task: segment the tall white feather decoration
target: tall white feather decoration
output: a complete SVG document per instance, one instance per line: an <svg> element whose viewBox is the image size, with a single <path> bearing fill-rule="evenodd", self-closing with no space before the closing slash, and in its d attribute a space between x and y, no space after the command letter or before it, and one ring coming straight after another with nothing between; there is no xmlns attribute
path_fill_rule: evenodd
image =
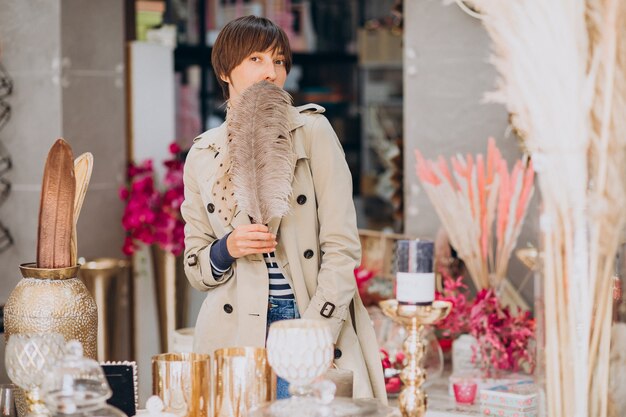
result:
<svg viewBox="0 0 626 417"><path fill-rule="evenodd" d="M239 208L252 218L253 223L266 224L273 218L282 218L290 209L289 201L292 191L292 182L296 159L292 146L288 119L289 109L292 103L291 96L282 89L266 81L262 81L246 89L228 113L227 126L229 137L229 150L232 163L231 174L235 197Z"/></svg>
<svg viewBox="0 0 626 417"><path fill-rule="evenodd" d="M524 145L532 154L542 194L543 299L545 350L539 362L544 364L549 417L603 417L607 415L608 363L610 340L611 298L613 262L619 236L626 219L626 181L625 166L626 124L624 115L626 98L626 13L624 0L472 0L481 10L484 24L493 42L492 61L499 72L498 91L490 97L507 105L516 126L524 135Z"/></svg>

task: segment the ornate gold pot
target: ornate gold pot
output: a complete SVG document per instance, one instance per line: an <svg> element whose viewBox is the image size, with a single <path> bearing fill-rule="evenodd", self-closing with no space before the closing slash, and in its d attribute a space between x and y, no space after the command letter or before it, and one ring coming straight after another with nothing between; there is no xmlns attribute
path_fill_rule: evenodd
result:
<svg viewBox="0 0 626 417"><path fill-rule="evenodd" d="M67 341L75 339L82 343L85 356L95 359L97 352L97 308L96 303L84 284L78 277L79 265L65 268L51 269L36 268L34 263L19 265L23 278L12 292L4 308L5 334L6 339L12 334L25 333L61 333Z"/></svg>

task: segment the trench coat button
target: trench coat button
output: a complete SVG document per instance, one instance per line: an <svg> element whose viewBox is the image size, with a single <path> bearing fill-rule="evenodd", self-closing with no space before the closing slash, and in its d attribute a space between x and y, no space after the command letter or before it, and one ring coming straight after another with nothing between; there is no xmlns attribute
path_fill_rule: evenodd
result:
<svg viewBox="0 0 626 417"><path fill-rule="evenodd" d="M299 195L296 200L299 205L304 205L306 203L307 199L308 198L304 195Z"/></svg>
<svg viewBox="0 0 626 417"><path fill-rule="evenodd" d="M207 206L207 210L209 213L213 213L215 209L215 207L213 203L209 203Z"/></svg>
<svg viewBox="0 0 626 417"><path fill-rule="evenodd" d="M223 307L224 311L229 314L231 314L233 310L233 308L231 304L225 304Z"/></svg>
<svg viewBox="0 0 626 417"><path fill-rule="evenodd" d="M339 348L335 348L334 351L334 359L338 359L341 358L342 354L342 352Z"/></svg>
<svg viewBox="0 0 626 417"><path fill-rule="evenodd" d="M308 249L308 250L305 251L304 254L303 254L306 259L310 259L312 258L314 254L313 250Z"/></svg>

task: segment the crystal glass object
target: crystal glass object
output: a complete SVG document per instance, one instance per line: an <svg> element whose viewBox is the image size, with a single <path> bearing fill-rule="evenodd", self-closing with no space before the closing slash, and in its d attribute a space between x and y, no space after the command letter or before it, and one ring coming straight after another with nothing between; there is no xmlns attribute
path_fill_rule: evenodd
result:
<svg viewBox="0 0 626 417"><path fill-rule="evenodd" d="M106 401L111 397L112 393L102 369L98 362L84 357L82 345L78 341L74 340L67 343L66 348L66 354L50 368L50 372L46 373L42 389L42 396L52 416L67 417L71 416L82 417L90 416L111 417L122 417L126 415L116 408L107 404Z"/></svg>
<svg viewBox="0 0 626 417"><path fill-rule="evenodd" d="M291 398L265 404L251 411L248 417L319 417L394 416L394 410L373 399L361 399L335 398L335 384L328 380L318 380L331 366L333 358L333 339L329 326L323 321L299 319L276 322L270 326L267 343L268 359L276 374L290 383Z"/></svg>
<svg viewBox="0 0 626 417"><path fill-rule="evenodd" d="M17 413L15 403L15 395L17 388L14 384L0 384L0 416L5 417L17 417Z"/></svg>
<svg viewBox="0 0 626 417"><path fill-rule="evenodd" d="M296 319L276 322L270 326L267 342L268 359L270 364L278 376L290 382L290 394L297 397L308 396L312 395L311 383L325 372L331 366L333 358L333 340L329 326L322 321L303 319Z"/></svg>
<svg viewBox="0 0 626 417"><path fill-rule="evenodd" d="M12 382L25 391L28 408L27 417L44 416L49 415L43 403L41 390L44 377L54 363L63 356L64 339L62 335L55 333L35 333L33 334L12 334L9 338L6 349L5 363L8 375Z"/></svg>

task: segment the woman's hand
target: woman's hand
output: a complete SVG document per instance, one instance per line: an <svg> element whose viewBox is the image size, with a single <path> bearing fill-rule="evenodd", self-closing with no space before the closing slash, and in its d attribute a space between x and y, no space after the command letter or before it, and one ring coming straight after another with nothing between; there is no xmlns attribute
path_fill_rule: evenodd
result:
<svg viewBox="0 0 626 417"><path fill-rule="evenodd" d="M230 234L227 239L227 247L228 251L232 257L237 258L252 254L267 253L273 252L277 244L275 235L270 233L267 226L259 224L252 224L248 225L238 225Z"/></svg>

